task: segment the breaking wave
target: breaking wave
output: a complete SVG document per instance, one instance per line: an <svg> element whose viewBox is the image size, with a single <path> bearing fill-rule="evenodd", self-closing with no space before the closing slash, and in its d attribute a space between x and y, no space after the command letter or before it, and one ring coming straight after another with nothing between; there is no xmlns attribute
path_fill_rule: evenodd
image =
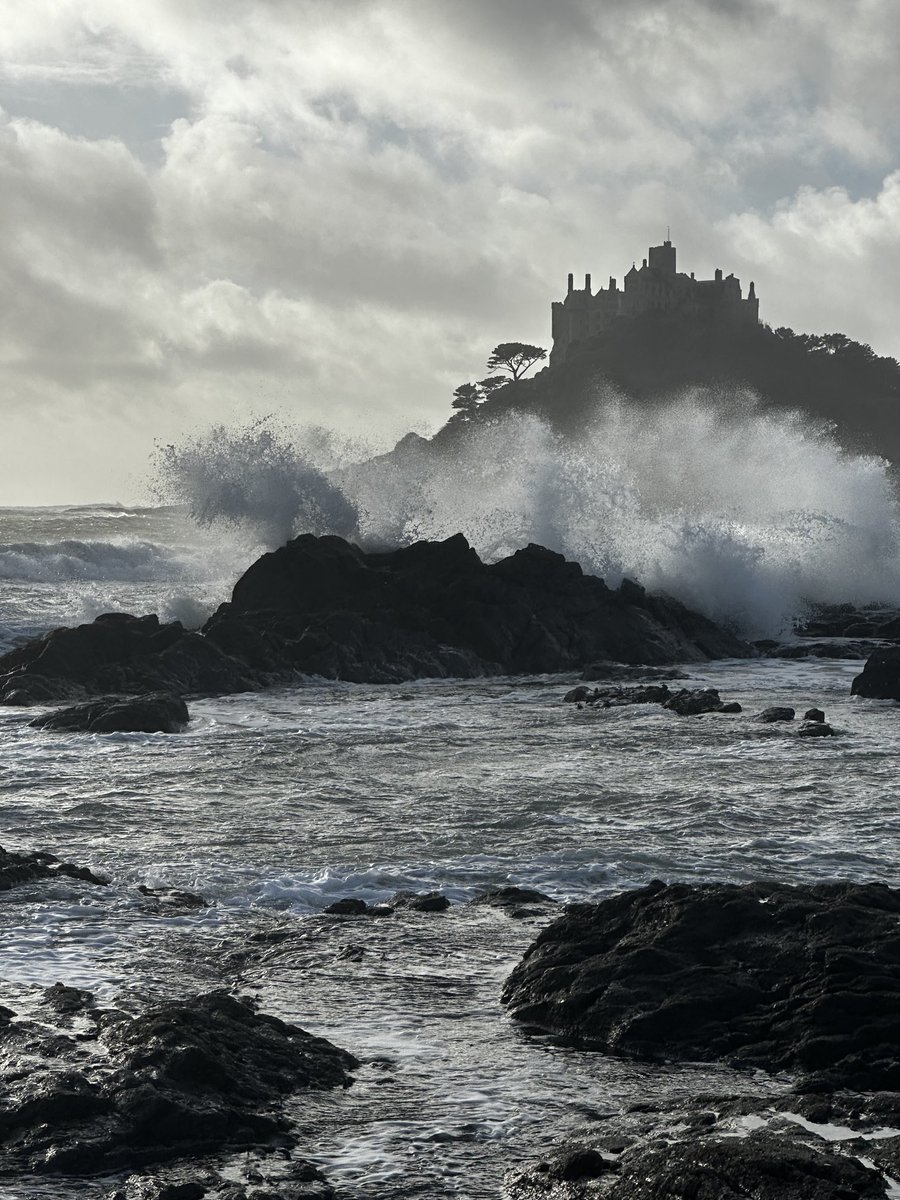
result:
<svg viewBox="0 0 900 1200"><path fill-rule="evenodd" d="M736 393L715 404L694 395L647 409L605 395L592 425L576 437L562 435L537 417L518 414L468 428L452 442L435 443L408 436L391 455L352 461L353 453L319 431L291 432L263 421L232 431L221 427L180 447L167 446L157 460L161 496L188 504L199 522L242 525L271 546L301 532L337 533L369 546L396 545L463 532L485 559L496 559L531 541L548 546L615 585L625 574L757 637L782 631L808 602L900 602L900 512L886 461L843 452L828 431L792 413L761 411L749 394Z"/></svg>
<svg viewBox="0 0 900 1200"><path fill-rule="evenodd" d="M23 543L0 544L0 579L48 582L64 580L142 582L180 578L191 573L191 558L156 543L145 541L118 543L99 541L64 540L52 543Z"/></svg>

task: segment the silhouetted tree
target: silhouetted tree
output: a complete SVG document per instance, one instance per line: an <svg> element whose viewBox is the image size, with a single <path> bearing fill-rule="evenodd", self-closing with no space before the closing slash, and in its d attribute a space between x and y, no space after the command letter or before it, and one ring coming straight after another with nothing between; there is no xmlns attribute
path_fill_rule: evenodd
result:
<svg viewBox="0 0 900 1200"><path fill-rule="evenodd" d="M465 416L470 415L479 404L483 398L478 386L469 382L456 388L453 393L454 399L451 406Z"/></svg>
<svg viewBox="0 0 900 1200"><path fill-rule="evenodd" d="M532 366L537 362L546 358L546 350L537 346L520 343L505 343L495 346L487 362L487 366L490 371L499 371L506 372L513 381L517 380Z"/></svg>
<svg viewBox="0 0 900 1200"><path fill-rule="evenodd" d="M511 381L503 376L494 375L478 381L478 387L486 398L499 388L507 385Z"/></svg>

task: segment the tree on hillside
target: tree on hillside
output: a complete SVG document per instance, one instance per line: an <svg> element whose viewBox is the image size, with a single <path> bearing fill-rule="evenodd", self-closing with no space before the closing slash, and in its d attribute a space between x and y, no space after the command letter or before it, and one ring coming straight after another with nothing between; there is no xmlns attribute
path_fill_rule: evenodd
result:
<svg viewBox="0 0 900 1200"><path fill-rule="evenodd" d="M496 390L501 387L505 386L511 381L507 378L499 375L494 375L478 381L478 387L481 391L484 397L487 398Z"/></svg>
<svg viewBox="0 0 900 1200"><path fill-rule="evenodd" d="M495 346L487 362L488 369L493 372L497 371L506 372L513 381L517 380L532 366L537 362L546 358L546 350L537 346L520 343L505 343Z"/></svg>
<svg viewBox="0 0 900 1200"><path fill-rule="evenodd" d="M478 386L470 382L459 386L454 390L453 395L452 407L457 410L464 416L469 416L484 398Z"/></svg>

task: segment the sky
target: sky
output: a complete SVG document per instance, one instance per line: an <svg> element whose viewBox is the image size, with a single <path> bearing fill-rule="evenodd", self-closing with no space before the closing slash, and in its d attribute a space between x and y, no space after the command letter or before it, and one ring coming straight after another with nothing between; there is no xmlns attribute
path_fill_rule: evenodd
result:
<svg viewBox="0 0 900 1200"><path fill-rule="evenodd" d="M707 278L718 266L756 284L762 320L808 332L842 331L890 356L900 356L900 11L895 0L425 0L31 0L0 0L0 505L140 500L154 447L265 413L361 435L382 449L410 430L428 434L447 420L454 387L482 376L495 343L518 340L549 346L550 302L564 295L567 272L619 278L671 229L681 268Z"/></svg>

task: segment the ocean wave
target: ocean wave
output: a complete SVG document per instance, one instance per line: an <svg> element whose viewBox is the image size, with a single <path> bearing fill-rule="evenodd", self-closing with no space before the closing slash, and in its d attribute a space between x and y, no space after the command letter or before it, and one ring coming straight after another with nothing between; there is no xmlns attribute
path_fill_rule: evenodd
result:
<svg viewBox="0 0 900 1200"><path fill-rule="evenodd" d="M0 544L0 579L42 582L67 581L94 581L149 582L190 577L193 572L190 553L147 541L115 542L64 540L50 543L27 542Z"/></svg>
<svg viewBox="0 0 900 1200"><path fill-rule="evenodd" d="M446 444L414 443L400 453L340 463L332 445L316 467L316 447L307 435L258 422L229 431L221 426L183 446L170 446L158 466L162 493L183 503L202 525L243 526L269 548L300 532L337 533L373 548L447 537L461 530L485 560L495 560L532 541L559 552L615 586L626 574L754 637L786 631L811 601L900 602L900 508L886 461L845 452L827 430L794 413L762 411L751 395L740 391L716 399L692 394L653 406L634 405L601 390L594 419L575 436L565 436L537 416L514 414L475 426Z"/></svg>

